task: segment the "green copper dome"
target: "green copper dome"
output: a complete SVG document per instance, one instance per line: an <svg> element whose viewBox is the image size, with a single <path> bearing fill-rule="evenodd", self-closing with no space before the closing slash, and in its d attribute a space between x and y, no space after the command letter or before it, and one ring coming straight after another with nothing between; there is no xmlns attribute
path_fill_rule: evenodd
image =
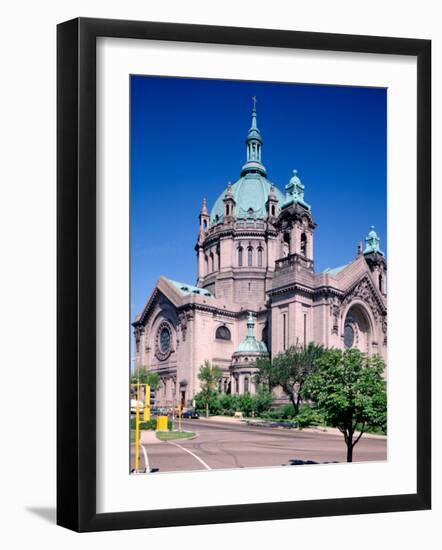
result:
<svg viewBox="0 0 442 550"><path fill-rule="evenodd" d="M267 219L267 214L266 205L272 184L267 178L258 173L251 173L249 172L234 183L231 188L235 202L235 215L237 219ZM211 225L215 225L222 221L224 213L224 199L227 190L224 190L215 202L211 212L210 219ZM275 192L279 205L282 205L285 199L284 195L274 186Z"/></svg>
<svg viewBox="0 0 442 550"><path fill-rule="evenodd" d="M254 334L254 328L255 324L253 314L252 312L248 312L247 327L247 333L246 337L239 345L235 351L234 355L238 354L259 353L263 354L268 352L266 345L263 341L258 341Z"/></svg>
<svg viewBox="0 0 442 550"><path fill-rule="evenodd" d="M257 125L256 100L254 97L254 103L252 114L252 122L246 138L246 161L241 170L241 176L231 187L235 204L235 217L238 219L267 219L267 210L266 205L272 185L276 198L281 207L286 197L266 178L266 170L261 161L262 149L263 142L260 131ZM224 213L224 200L227 190L224 190L215 202L210 215L210 225L216 225L222 221Z"/></svg>

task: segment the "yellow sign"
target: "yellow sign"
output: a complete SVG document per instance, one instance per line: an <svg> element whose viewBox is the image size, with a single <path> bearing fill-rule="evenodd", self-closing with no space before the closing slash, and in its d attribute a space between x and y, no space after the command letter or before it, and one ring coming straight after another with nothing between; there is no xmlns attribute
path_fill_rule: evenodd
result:
<svg viewBox="0 0 442 550"><path fill-rule="evenodd" d="M166 416L158 416L157 419L157 427L156 429L160 431L168 431L168 417Z"/></svg>

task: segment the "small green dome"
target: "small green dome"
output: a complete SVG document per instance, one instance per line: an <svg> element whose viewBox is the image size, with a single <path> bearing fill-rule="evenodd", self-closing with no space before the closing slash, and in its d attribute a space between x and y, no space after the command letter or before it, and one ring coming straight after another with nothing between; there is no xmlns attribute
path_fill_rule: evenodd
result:
<svg viewBox="0 0 442 550"><path fill-rule="evenodd" d="M256 353L263 354L267 354L268 352L266 345L263 341L258 341L254 334L254 328L255 324L253 314L252 312L248 312L247 327L247 333L246 337L239 345L235 351L233 355L242 354L252 354Z"/></svg>
<svg viewBox="0 0 442 550"><path fill-rule="evenodd" d="M243 176L234 183L231 188L235 202L235 215L237 219L267 219L267 213L266 205L272 184L275 189L275 194L280 206L284 202L285 198L278 188L259 173L254 173L250 172ZM211 225L215 225L222 221L224 213L224 201L226 191L225 189L215 202L211 212L210 219Z"/></svg>

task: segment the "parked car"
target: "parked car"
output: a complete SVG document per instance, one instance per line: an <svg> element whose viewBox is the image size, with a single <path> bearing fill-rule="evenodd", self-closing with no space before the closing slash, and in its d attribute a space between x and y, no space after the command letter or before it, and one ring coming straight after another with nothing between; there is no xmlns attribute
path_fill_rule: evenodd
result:
<svg viewBox="0 0 442 550"><path fill-rule="evenodd" d="M193 409L186 409L182 414L182 418L199 419L199 414Z"/></svg>
<svg viewBox="0 0 442 550"><path fill-rule="evenodd" d="M135 399L131 399L130 404L130 412L133 414L137 413L136 412L137 404L137 400ZM138 401L139 409L141 413L143 410L144 404L142 401Z"/></svg>

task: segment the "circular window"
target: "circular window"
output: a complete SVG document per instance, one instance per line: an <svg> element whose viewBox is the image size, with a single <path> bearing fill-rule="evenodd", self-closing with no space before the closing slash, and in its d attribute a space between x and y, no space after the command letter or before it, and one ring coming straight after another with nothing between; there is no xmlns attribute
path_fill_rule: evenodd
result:
<svg viewBox="0 0 442 550"><path fill-rule="evenodd" d="M163 327L160 334L160 348L162 352L162 353L166 353L169 351L170 347L170 333L168 329L169 328Z"/></svg>
<svg viewBox="0 0 442 550"><path fill-rule="evenodd" d="M346 324L344 328L344 344L346 348L350 348L354 345L355 337L355 333L353 328L350 324Z"/></svg>
<svg viewBox="0 0 442 550"><path fill-rule="evenodd" d="M155 352L156 357L160 360L166 360L169 356L172 351L172 334L170 325L166 322L162 322L158 328L156 333Z"/></svg>

